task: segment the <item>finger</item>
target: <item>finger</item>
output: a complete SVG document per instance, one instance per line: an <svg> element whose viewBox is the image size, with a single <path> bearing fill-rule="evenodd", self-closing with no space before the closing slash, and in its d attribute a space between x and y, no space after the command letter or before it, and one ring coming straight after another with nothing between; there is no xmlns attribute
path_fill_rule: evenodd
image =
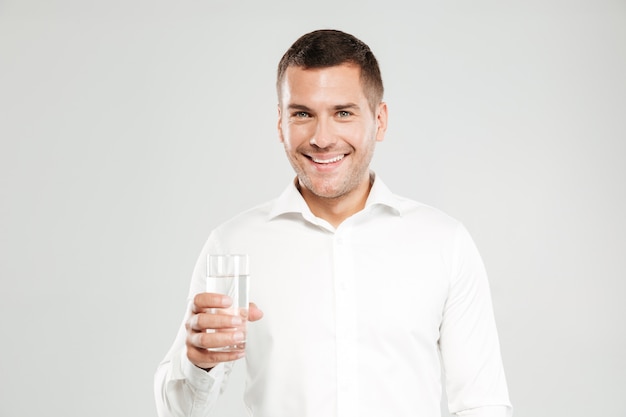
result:
<svg viewBox="0 0 626 417"><path fill-rule="evenodd" d="M222 362L228 362L243 358L245 355L245 351L227 352L216 352L190 346L187 350L187 357L193 364L201 368L211 368Z"/></svg>
<svg viewBox="0 0 626 417"><path fill-rule="evenodd" d="M237 330L233 331L200 332L193 332L188 334L187 345L203 349L218 348L237 345L242 342L245 338L244 332Z"/></svg>
<svg viewBox="0 0 626 417"><path fill-rule="evenodd" d="M204 331L208 329L226 329L240 326L244 323L240 316L224 314L200 313L191 316L188 322L187 328L196 331Z"/></svg>
<svg viewBox="0 0 626 417"><path fill-rule="evenodd" d="M192 312L197 313L202 312L210 308L226 308L232 305L232 298L226 295L214 293L199 293L194 296L194 300L192 304Z"/></svg>
<svg viewBox="0 0 626 417"><path fill-rule="evenodd" d="M256 321L262 318L263 316L263 311L258 308L256 304L251 302L249 305L248 320L252 322L252 321Z"/></svg>

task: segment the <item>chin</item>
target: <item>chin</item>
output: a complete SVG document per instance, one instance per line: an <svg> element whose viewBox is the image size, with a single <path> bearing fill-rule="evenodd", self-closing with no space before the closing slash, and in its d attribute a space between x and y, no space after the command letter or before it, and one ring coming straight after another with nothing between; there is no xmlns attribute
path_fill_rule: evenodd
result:
<svg viewBox="0 0 626 417"><path fill-rule="evenodd" d="M329 178L325 178L313 175L300 175L298 176L300 184L312 194L319 198L332 199L340 198L349 193L359 185L356 182L346 178L339 178L333 177Z"/></svg>
<svg viewBox="0 0 626 417"><path fill-rule="evenodd" d="M320 198L333 199L341 197L348 192L342 188L336 186L322 185L317 185L316 187L314 183L312 187L307 187L308 190L315 195Z"/></svg>

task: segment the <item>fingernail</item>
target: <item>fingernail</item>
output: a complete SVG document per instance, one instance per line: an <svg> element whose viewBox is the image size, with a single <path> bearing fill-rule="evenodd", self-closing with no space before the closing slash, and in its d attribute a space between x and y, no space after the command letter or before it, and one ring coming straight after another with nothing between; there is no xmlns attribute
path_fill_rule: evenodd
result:
<svg viewBox="0 0 626 417"><path fill-rule="evenodd" d="M231 325L234 326L238 326L242 324L243 323L242 319L238 316L233 316L231 320Z"/></svg>
<svg viewBox="0 0 626 417"><path fill-rule="evenodd" d="M236 332L233 334L233 338L235 342L239 342L244 340L244 333L242 332Z"/></svg>

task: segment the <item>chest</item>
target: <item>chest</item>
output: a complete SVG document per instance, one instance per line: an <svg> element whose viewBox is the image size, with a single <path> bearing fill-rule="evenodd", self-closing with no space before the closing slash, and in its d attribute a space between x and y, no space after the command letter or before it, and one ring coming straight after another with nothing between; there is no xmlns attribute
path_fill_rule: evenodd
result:
<svg viewBox="0 0 626 417"><path fill-rule="evenodd" d="M374 239L367 236L337 234L316 236L295 243L277 239L253 255L254 266L251 281L251 299L265 311L265 318L257 324L259 332L276 335L286 331L298 333L298 337L306 339L312 334L326 334L330 336L344 332L357 331L356 337L367 339L380 339L415 338L436 341L442 313L448 292L449 272L446 253L441 246L427 239L417 239L396 234L396 238Z"/></svg>

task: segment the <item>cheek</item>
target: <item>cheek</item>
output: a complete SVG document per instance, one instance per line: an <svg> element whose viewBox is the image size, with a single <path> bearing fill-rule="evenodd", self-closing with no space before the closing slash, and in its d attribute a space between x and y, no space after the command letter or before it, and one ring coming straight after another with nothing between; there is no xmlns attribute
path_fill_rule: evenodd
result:
<svg viewBox="0 0 626 417"><path fill-rule="evenodd" d="M340 126L336 132L339 137L356 147L360 147L365 142L369 141L371 134L368 126L364 126L360 124L346 124Z"/></svg>
<svg viewBox="0 0 626 417"><path fill-rule="evenodd" d="M296 148L304 143L308 143L313 133L310 126L306 125L290 124L292 125L287 125L283 132L285 145L289 148Z"/></svg>

